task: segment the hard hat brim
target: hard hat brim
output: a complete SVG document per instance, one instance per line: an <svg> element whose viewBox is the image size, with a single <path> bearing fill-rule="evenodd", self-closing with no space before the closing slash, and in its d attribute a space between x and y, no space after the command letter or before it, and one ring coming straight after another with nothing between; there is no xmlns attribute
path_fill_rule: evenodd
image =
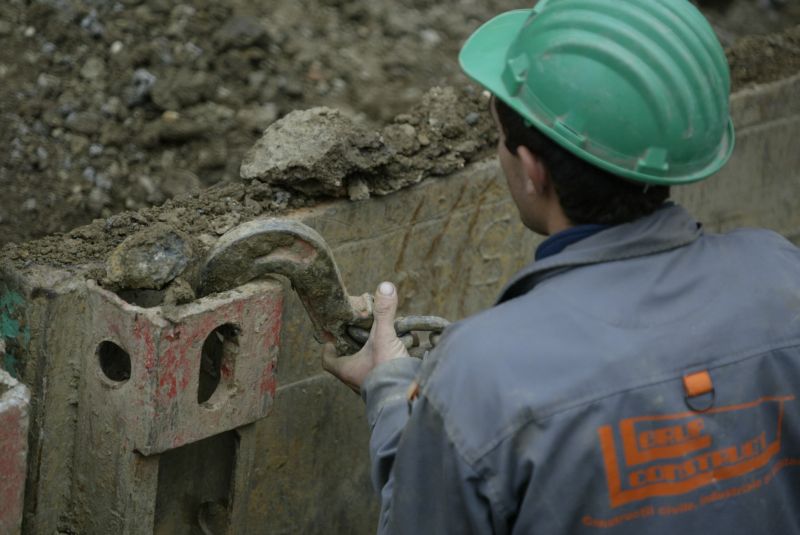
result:
<svg viewBox="0 0 800 535"><path fill-rule="evenodd" d="M476 30L467 40L460 51L459 60L462 70L470 77L483 86L496 96L506 102L514 98L508 92L502 81L502 75L505 67L508 50L531 14L532 9L522 9L503 13L491 19Z"/></svg>

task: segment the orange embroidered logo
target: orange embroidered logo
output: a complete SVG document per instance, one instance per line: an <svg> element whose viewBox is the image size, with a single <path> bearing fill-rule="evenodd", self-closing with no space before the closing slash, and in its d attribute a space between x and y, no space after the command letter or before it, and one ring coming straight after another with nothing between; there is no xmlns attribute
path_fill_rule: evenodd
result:
<svg viewBox="0 0 800 535"><path fill-rule="evenodd" d="M743 476L767 465L779 453L781 446L781 429L785 402L793 400L794 396L766 397L744 404L715 408L703 413L687 412L668 415L634 417L620 421L616 430L610 425L599 427L598 432L605 468L610 501L612 508L653 497L674 496L685 494L714 482ZM735 437L723 430L736 429Z"/></svg>

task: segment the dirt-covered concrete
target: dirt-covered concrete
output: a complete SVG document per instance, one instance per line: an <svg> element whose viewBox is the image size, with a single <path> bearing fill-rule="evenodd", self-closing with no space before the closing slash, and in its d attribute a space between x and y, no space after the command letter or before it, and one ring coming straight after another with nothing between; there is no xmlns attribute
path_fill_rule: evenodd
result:
<svg viewBox="0 0 800 535"><path fill-rule="evenodd" d="M392 119L415 108L430 87L450 85L459 93L467 84L454 59L462 40L483 21L500 11L532 5L518 0L402 0L308 0L273 2L196 0L187 4L162 0L8 0L0 3L0 145L4 146L0 167L0 243L19 242L56 232L67 232L96 218L108 218L121 211L158 205L217 183L236 184L242 158L267 126L294 110L327 105L382 136L402 152L414 149L409 121ZM724 43L731 46L739 36L773 32L800 22L800 3L780 0L701 0L702 6ZM735 87L796 68L796 38L769 37L733 54ZM298 206L302 200L288 200L283 193L261 192L257 203ZM370 188L357 180L347 185L351 197L362 198ZM774 56L765 62L758 50L771 50ZM424 150L433 155L437 147L433 140Z"/></svg>
<svg viewBox="0 0 800 535"><path fill-rule="evenodd" d="M421 104L412 113L399 115L379 132L357 124L340 113L325 109L294 113L265 132L265 139L287 138L296 144L316 135L314 125L295 120L320 115L336 119L328 122L329 150L321 152L312 142L296 148L285 159L264 158L263 151L276 150L256 144L243 165L247 180L218 185L192 195L168 201L161 207L124 212L59 235L21 244L9 244L0 251L0 261L8 260L21 269L39 264L80 270L86 276L103 282L114 289L155 288L160 286L135 274L121 272L117 267L134 270L134 264L128 261L114 262L109 270L105 258L128 238L127 244L152 243L150 226L156 224L193 236L189 258L181 260L182 269L193 269L218 237L240 223L261 215L274 215L319 203L317 195L367 198L372 194L382 195L417 182L426 177L447 175L490 153L496 137L487 109L487 97L472 86L458 92L451 88L434 88L421 98ZM313 173L321 168L328 173L328 186L319 185L326 175ZM130 252L120 251L111 258L130 259ZM181 273L176 271L169 279L160 279L164 285ZM314 158L308 159L308 151L318 151ZM342 186L330 186L338 180Z"/></svg>

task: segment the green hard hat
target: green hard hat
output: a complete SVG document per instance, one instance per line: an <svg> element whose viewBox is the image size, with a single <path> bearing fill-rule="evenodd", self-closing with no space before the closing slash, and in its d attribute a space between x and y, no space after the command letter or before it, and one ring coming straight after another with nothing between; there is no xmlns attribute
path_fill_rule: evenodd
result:
<svg viewBox="0 0 800 535"><path fill-rule="evenodd" d="M524 117L525 121L577 156L616 175L645 183L672 185L699 181L718 171L729 158L734 146L734 129L729 113L730 73L724 52L706 18L686 0L540 0L534 8L503 13L481 26L467 41L460 52L460 64L467 74Z"/></svg>

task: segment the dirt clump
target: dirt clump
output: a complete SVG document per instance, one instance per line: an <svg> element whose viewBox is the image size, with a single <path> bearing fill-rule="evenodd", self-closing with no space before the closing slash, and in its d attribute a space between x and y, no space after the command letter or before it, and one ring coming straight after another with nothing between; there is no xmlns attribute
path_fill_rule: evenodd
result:
<svg viewBox="0 0 800 535"><path fill-rule="evenodd" d="M348 191L344 179L353 173L364 172L379 167L388 160L388 155L381 145L377 136L338 110L322 107L290 113L267 129L257 143L246 154L240 170L242 179L277 185L312 196L343 196Z"/></svg>
<svg viewBox="0 0 800 535"><path fill-rule="evenodd" d="M241 175L244 180L281 187L310 196L349 197L354 200L368 198L371 194L384 195L416 183L428 176L446 175L462 167L479 151L491 143L493 137L489 115L478 111L489 104L487 98L472 91L460 96L453 88L434 88L424 96L417 114L401 114L379 132L371 131L336 110L320 108L291 113L267 129L262 137L246 155L241 168Z"/></svg>

